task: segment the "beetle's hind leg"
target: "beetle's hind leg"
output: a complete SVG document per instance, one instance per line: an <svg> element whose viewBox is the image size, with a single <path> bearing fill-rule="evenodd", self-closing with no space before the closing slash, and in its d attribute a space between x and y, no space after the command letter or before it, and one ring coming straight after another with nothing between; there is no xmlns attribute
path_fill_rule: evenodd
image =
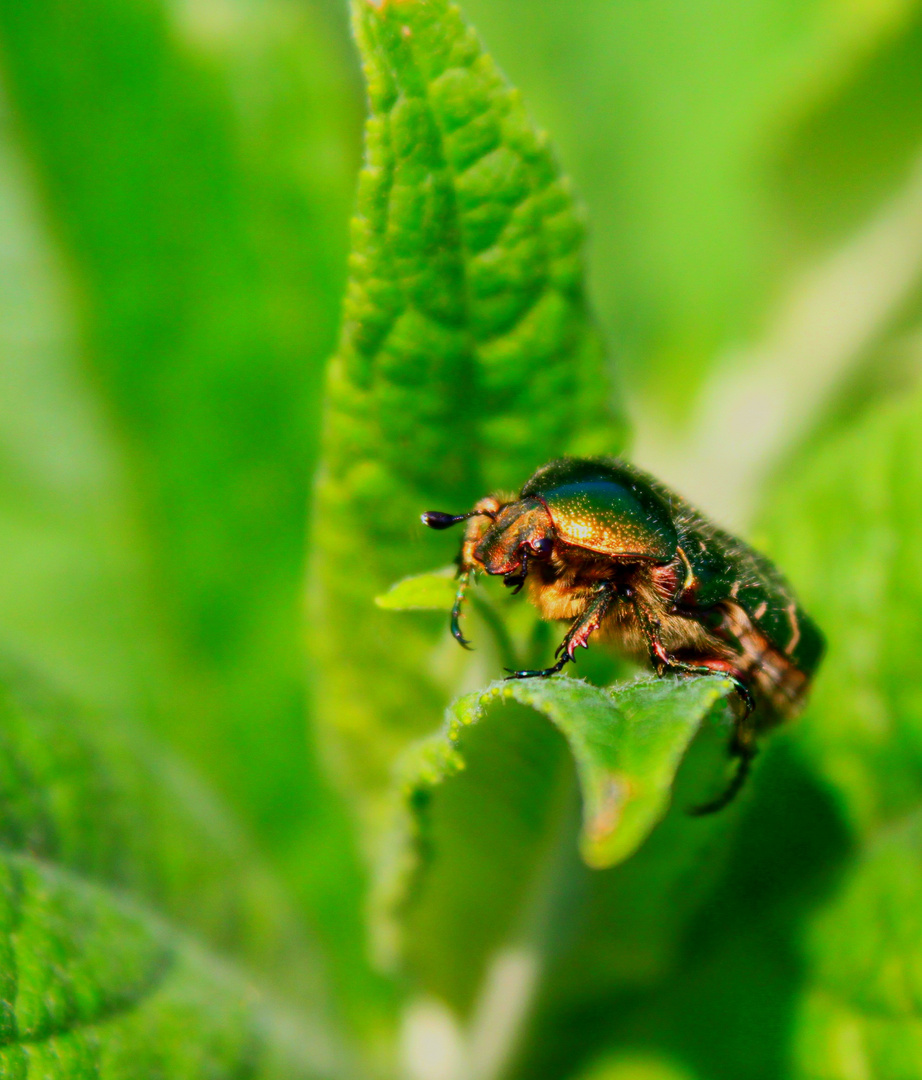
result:
<svg viewBox="0 0 922 1080"><path fill-rule="evenodd" d="M737 718L729 747L730 756L737 760L736 772L724 792L709 802L693 808L689 811L692 815L701 816L719 811L731 803L743 787L750 773L752 761L757 753L755 742L755 729L750 720L756 706L751 691L737 673L732 668L704 663L686 662L671 655L660 640L658 621L635 595L635 610L649 645L651 660L658 676L671 672L690 674L720 674L731 682L743 706L743 715Z"/></svg>
<svg viewBox="0 0 922 1080"><path fill-rule="evenodd" d="M755 709L755 703L750 689L732 666L722 661L702 662L691 662L682 660L670 654L660 638L660 623L636 594L633 594L635 612L648 644L652 666L659 677L669 672L685 674L719 674L731 682L742 703L744 711L741 723L745 722Z"/></svg>
<svg viewBox="0 0 922 1080"><path fill-rule="evenodd" d="M688 812L694 816L703 816L720 811L734 800L744 785L750 773L752 762L758 751L754 741L752 726L743 721L739 721L729 748L731 758L735 758L737 762L736 772L724 791L713 800L692 808Z"/></svg>

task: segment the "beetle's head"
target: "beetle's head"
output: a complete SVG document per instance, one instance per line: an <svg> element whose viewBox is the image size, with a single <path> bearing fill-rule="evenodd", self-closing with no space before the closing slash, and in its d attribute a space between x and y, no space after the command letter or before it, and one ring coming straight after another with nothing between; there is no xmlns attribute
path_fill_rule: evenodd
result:
<svg viewBox="0 0 922 1080"><path fill-rule="evenodd" d="M548 558L553 550L555 531L548 511L541 500L530 498L504 502L495 496L479 501L473 511L458 515L429 511L422 515L422 521L430 527L441 530L467 520L459 563L462 570L482 569L489 574L506 576L524 573L529 558Z"/></svg>
<svg viewBox="0 0 922 1080"><path fill-rule="evenodd" d="M473 510L465 514L455 515L434 511L423 513L422 522L430 527L441 530L463 521L467 522L458 562L460 584L451 618L452 633L461 644L468 645L460 630L461 607L468 579L472 571L479 568L492 575L503 575L505 585L521 588L525 580L529 559L548 559L553 552L555 532L550 516L542 501L534 498L503 500L495 495L478 502Z"/></svg>
<svg viewBox="0 0 922 1080"><path fill-rule="evenodd" d="M536 499L524 499L509 503L499 509L494 519L472 545L471 560L490 574L516 577L520 575L524 578L529 558L547 559L553 551L555 533L549 514L543 503Z"/></svg>

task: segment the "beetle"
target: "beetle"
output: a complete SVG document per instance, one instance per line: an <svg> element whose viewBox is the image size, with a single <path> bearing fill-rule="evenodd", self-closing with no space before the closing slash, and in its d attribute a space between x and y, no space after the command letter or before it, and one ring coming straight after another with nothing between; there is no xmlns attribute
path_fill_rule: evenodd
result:
<svg viewBox="0 0 922 1080"><path fill-rule="evenodd" d="M543 619L570 621L552 667L509 672L511 678L545 677L560 672L592 638L613 639L631 659L651 665L657 673L719 673L732 680L741 702L729 750L739 766L724 794L692 812L711 813L727 805L742 787L754 756L756 735L800 711L824 650L824 638L813 620L803 611L786 580L768 559L710 521L675 492L634 465L618 458L562 458L539 468L515 497L496 494L479 500L471 511L457 515L431 510L422 515L423 524L438 530L466 521L458 563L458 587L449 625L455 638L467 648L460 624L463 600L474 571L500 576L516 593L524 587Z"/></svg>

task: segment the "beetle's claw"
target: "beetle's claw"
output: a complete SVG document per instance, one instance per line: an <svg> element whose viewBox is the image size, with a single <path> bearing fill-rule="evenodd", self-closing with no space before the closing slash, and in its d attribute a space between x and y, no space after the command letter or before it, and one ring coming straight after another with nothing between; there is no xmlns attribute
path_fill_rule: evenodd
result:
<svg viewBox="0 0 922 1080"><path fill-rule="evenodd" d="M508 672L507 681L511 679L516 679L546 677L559 673L565 665L573 659L566 653L552 666L545 669L528 669L516 671L508 668L504 669Z"/></svg>
<svg viewBox="0 0 922 1080"><path fill-rule="evenodd" d="M730 675L730 679L737 694L743 703L745 710L743 720L747 719L755 710L755 702L752 693L746 684L736 677Z"/></svg>
<svg viewBox="0 0 922 1080"><path fill-rule="evenodd" d="M465 638L458 625L454 623L451 628L452 635L459 644L468 651L472 651L472 646L469 640Z"/></svg>
<svg viewBox="0 0 922 1080"><path fill-rule="evenodd" d="M470 651L472 647L468 639L465 638L460 627L460 611L453 610L450 623L450 627L452 635L459 644L464 648Z"/></svg>

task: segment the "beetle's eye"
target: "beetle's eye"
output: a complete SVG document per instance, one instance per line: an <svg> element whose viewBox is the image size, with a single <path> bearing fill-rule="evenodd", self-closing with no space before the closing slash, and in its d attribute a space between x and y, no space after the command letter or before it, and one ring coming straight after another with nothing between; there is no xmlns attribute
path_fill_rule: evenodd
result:
<svg viewBox="0 0 922 1080"><path fill-rule="evenodd" d="M553 549L553 540L547 536L536 539L530 543L531 548L535 555L541 557L546 557L550 555Z"/></svg>

